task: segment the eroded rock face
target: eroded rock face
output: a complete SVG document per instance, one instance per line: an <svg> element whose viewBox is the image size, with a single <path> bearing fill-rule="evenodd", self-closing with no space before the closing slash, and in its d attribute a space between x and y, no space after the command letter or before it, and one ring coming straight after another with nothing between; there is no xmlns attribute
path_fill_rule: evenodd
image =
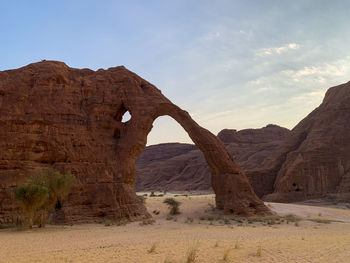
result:
<svg viewBox="0 0 350 263"><path fill-rule="evenodd" d="M202 152L211 170L213 188L216 194L216 204L219 209L241 215L263 214L270 212L255 194L247 178L221 142L211 133L194 122L188 113L172 103L155 87L135 74L122 67L117 67L106 70L72 69L61 62L43 61L19 69L0 72L0 209L0 223L11 222L17 211L12 190L16 185L21 184L30 173L45 167L52 167L63 172L70 171L77 176L78 182L58 213L62 222L84 222L95 221L99 216L115 219L127 218L131 220L140 218L148 215L144 206L138 201L133 188L135 180L135 160L145 147L148 133L151 131L153 122L158 116L167 115L175 119L186 131L194 142ZM127 110L132 116L128 122L122 124L122 117Z"/></svg>
<svg viewBox="0 0 350 263"><path fill-rule="evenodd" d="M172 190L188 190L207 191L211 189L210 170L201 151L195 145L175 143L169 143L150 146L145 149L140 155L136 162L136 183L135 188L137 191ZM261 165L265 158L269 156L282 142L290 132L288 129L270 124L263 128L259 129L246 129L238 131L231 129L225 129L218 133L218 137L224 144L231 155L235 157L252 184L255 192L259 197L273 192L273 185L277 176L262 176L260 172Z"/></svg>
<svg viewBox="0 0 350 263"><path fill-rule="evenodd" d="M266 175L277 176L273 194L267 195L264 199L269 200L287 202L322 197L330 193L344 193L350 191L350 82L345 84L330 88L327 92L322 104L301 121L291 132L287 138L278 148L275 153L265 160L262 167L261 172Z"/></svg>

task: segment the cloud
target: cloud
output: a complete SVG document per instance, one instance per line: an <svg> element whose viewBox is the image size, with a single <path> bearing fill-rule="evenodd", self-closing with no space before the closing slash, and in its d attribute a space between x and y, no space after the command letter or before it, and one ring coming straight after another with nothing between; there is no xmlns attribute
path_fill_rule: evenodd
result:
<svg viewBox="0 0 350 263"><path fill-rule="evenodd" d="M277 55L275 54L279 55L288 51L292 50L296 50L300 48L302 46L296 43L290 43L288 44L283 46L277 47L267 48L263 48L259 50L256 52L256 56L262 57L266 56Z"/></svg>
<svg viewBox="0 0 350 263"><path fill-rule="evenodd" d="M304 91L308 89L312 90L322 87L327 88L331 85L337 85L347 80L348 76L350 76L350 56L344 58L322 63L318 65L311 65L296 69L289 69L277 71L249 82L249 84L255 87L255 92L270 91L272 86L276 89L283 89L283 87L293 86L296 90L299 87L303 87Z"/></svg>

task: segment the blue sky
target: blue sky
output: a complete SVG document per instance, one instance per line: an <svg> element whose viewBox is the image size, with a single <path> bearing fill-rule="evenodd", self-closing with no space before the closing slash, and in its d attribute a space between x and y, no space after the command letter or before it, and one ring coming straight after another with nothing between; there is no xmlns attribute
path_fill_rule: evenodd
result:
<svg viewBox="0 0 350 263"><path fill-rule="evenodd" d="M326 90L330 87L350 80L350 1L305 0L285 1L253 0L247 1L225 0L165 0L91 1L87 0L55 1L4 1L0 0L0 70L15 68L43 59L62 60L72 67L97 69L123 65L154 84L172 101L189 112L198 123L216 134L223 128L241 129L263 127L271 122L291 129L304 117L320 104ZM148 138L148 144L177 141L191 142L186 133L170 117L161 117L155 121L154 128Z"/></svg>

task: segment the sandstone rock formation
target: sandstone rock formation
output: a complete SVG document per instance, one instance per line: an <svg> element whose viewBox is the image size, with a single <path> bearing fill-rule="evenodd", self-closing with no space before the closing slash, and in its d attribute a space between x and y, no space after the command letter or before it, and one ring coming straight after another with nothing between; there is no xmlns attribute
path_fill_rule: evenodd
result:
<svg viewBox="0 0 350 263"><path fill-rule="evenodd" d="M135 188L137 191L168 190L175 190L179 191L184 190L211 190L210 170L201 151L195 145L175 143L169 143L149 146L140 155L136 162L136 183ZM260 129L247 129L238 131L230 129L225 129L218 133L218 137L225 145L227 149L232 156L236 157L238 162L250 180L257 195L262 196L266 194L272 193L275 179L275 176L266 176L262 177L260 171L261 165L265 158L269 156L287 136L290 130L275 125L269 125Z"/></svg>
<svg viewBox="0 0 350 263"><path fill-rule="evenodd" d="M28 65L19 69L0 72L0 223L11 222L17 210L14 200L13 189L16 185L21 184L30 173L45 167L52 167L63 172L70 171L77 176L78 182L58 213L62 221L71 222L94 221L97 217L137 219L148 215L146 209L137 198L134 191L135 173L135 160L145 147L147 136L151 129L153 121L159 116L168 115L175 119L186 131L194 142L203 153L211 171L213 188L216 194L216 204L219 209L239 215L266 214L270 212L255 194L247 178L218 138L194 122L188 113L182 110L165 98L157 88L123 67L117 67L106 70L72 69L61 62L45 61ZM128 111L132 116L129 121L122 123L122 116Z"/></svg>
<svg viewBox="0 0 350 263"><path fill-rule="evenodd" d="M265 197L266 200L281 201L295 201L322 197L330 193L341 193L350 192L350 81L349 83L330 88L327 92L321 105L312 112L295 127L287 138L278 148L275 153L265 160L260 171L263 176L277 176L274 186L274 193Z"/></svg>

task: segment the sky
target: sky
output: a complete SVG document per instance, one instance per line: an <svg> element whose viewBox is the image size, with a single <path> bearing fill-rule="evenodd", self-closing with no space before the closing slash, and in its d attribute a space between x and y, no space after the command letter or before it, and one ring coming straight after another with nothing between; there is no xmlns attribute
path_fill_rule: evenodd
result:
<svg viewBox="0 0 350 263"><path fill-rule="evenodd" d="M155 85L173 102L190 113L194 120L215 134L225 128L235 129L260 128L272 123L291 129L322 102L323 96L329 87L350 81L350 0L298 0L290 1L268 0L138 0L112 1L70 0L50 1L36 0L27 0L0 1L0 70L17 68L43 59L64 61L70 67L98 69L123 65ZM191 142L190 138L176 122L169 117L159 117L154 123L154 127L148 137L148 145L166 142Z"/></svg>

